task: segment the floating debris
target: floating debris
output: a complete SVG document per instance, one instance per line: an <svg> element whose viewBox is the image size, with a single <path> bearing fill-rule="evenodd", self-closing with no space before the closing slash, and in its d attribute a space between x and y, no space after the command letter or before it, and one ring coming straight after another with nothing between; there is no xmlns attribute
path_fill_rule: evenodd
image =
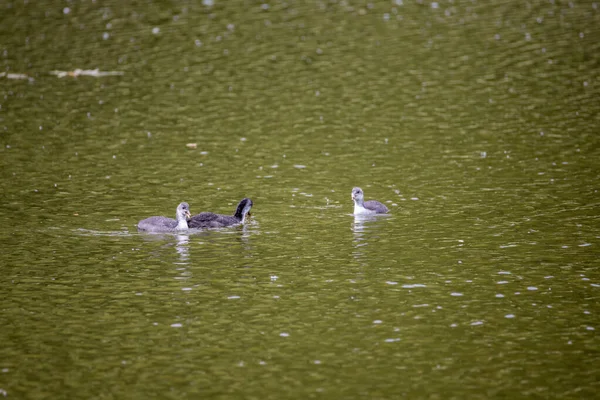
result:
<svg viewBox="0 0 600 400"><path fill-rule="evenodd" d="M7 73L3 72L1 73L0 74L0 78L4 77L8 79L30 79L30 77L29 76L25 74L15 73Z"/></svg>
<svg viewBox="0 0 600 400"><path fill-rule="evenodd" d="M191 149L196 149L197 147L197 143L187 143L186 146L187 147Z"/></svg>
<svg viewBox="0 0 600 400"><path fill-rule="evenodd" d="M72 71L51 71L50 74L54 75L60 78L66 77L67 76L71 77L88 76L96 77L115 76L120 76L125 74L121 71L101 71L97 69L89 70L76 69Z"/></svg>

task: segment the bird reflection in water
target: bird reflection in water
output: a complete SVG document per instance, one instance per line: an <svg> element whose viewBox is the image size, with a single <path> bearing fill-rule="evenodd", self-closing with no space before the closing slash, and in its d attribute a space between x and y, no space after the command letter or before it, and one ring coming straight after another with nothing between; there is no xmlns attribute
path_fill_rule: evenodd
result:
<svg viewBox="0 0 600 400"><path fill-rule="evenodd" d="M370 238L372 238L374 233L377 235L380 233L378 229L382 224L383 220L389 216L385 214L366 215L354 214L351 226L353 233L353 248L354 246L353 257L358 260L365 257L364 247L366 247Z"/></svg>
<svg viewBox="0 0 600 400"><path fill-rule="evenodd" d="M255 233L255 229L252 229L246 224L241 227L241 234L240 238L241 242L245 245L245 249L249 250L250 248L249 244L250 245L249 241L252 234Z"/></svg>
<svg viewBox="0 0 600 400"><path fill-rule="evenodd" d="M179 257L179 261L174 262L176 268L175 268L178 272L178 276L175 276L174 279L182 281L189 280L192 276L192 272L188 269L189 261L189 244L190 238L189 234L183 234L179 233L174 235L175 241L175 249Z"/></svg>
<svg viewBox="0 0 600 400"><path fill-rule="evenodd" d="M176 250L179 255L181 263L186 264L189 258L189 235L185 234L175 234L176 242L177 242L175 246Z"/></svg>

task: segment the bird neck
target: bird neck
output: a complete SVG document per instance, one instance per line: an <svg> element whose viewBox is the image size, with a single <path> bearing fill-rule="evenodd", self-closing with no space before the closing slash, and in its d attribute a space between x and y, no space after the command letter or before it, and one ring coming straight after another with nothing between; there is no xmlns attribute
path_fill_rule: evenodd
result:
<svg viewBox="0 0 600 400"><path fill-rule="evenodd" d="M176 228L177 229L179 230L188 229L188 225L187 221L185 217L178 219L178 224Z"/></svg>
<svg viewBox="0 0 600 400"><path fill-rule="evenodd" d="M236 211L234 215L235 218L243 222L245 218L244 208L241 204L236 210Z"/></svg>

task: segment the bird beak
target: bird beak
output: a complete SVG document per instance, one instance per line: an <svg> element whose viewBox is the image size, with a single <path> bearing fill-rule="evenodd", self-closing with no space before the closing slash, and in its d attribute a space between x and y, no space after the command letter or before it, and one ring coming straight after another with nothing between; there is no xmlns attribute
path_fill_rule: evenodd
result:
<svg viewBox="0 0 600 400"><path fill-rule="evenodd" d="M189 219L191 218L191 213L188 211L187 210L185 214L188 220Z"/></svg>
<svg viewBox="0 0 600 400"><path fill-rule="evenodd" d="M351 199L354 200L355 199L355 195L353 194L351 194Z"/></svg>

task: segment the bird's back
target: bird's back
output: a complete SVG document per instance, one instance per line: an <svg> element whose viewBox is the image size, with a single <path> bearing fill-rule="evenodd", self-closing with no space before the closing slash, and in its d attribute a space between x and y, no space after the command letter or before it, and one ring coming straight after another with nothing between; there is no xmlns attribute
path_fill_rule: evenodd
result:
<svg viewBox="0 0 600 400"><path fill-rule="evenodd" d="M381 214L388 213L388 209L385 205L378 201L374 200L364 201L364 208L374 211L376 213Z"/></svg>
<svg viewBox="0 0 600 400"><path fill-rule="evenodd" d="M191 228L211 228L228 226L240 223L235 217L226 215L211 213L213 212L203 212L192 217L188 222L188 226Z"/></svg>
<svg viewBox="0 0 600 400"><path fill-rule="evenodd" d="M163 232L170 231L174 230L177 226L177 221L173 219L167 217L159 216L153 216L140 221L137 226L139 231L158 232Z"/></svg>

